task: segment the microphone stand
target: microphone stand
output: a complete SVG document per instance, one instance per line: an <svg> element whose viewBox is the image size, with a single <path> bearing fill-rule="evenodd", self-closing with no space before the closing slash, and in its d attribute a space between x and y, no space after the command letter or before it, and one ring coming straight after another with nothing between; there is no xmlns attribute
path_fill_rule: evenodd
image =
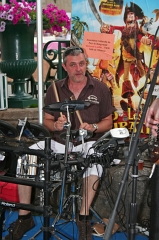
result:
<svg viewBox="0 0 159 240"><path fill-rule="evenodd" d="M146 113L150 103L151 98L156 81L159 71L159 59L157 63L157 64L152 81L150 87L148 94L139 123L136 134L135 135L132 140L132 142L128 157L128 159L126 164L125 169L122 180L120 186L116 201L114 207L114 208L108 221L108 224L105 231L103 239L106 240L110 240L112 234L112 230L114 225L118 207L124 188L126 182L129 174L130 167L133 166L134 162L134 159L139 159L139 157L141 153L137 147L138 141L142 127L143 124L145 119ZM135 224L135 217L133 216L131 224L130 223L131 228L129 232L129 240L134 240L135 238L135 230L134 232ZM136 197L133 198L132 208L136 216ZM134 184L135 188L134 187L135 190L134 195L136 195L136 187Z"/></svg>

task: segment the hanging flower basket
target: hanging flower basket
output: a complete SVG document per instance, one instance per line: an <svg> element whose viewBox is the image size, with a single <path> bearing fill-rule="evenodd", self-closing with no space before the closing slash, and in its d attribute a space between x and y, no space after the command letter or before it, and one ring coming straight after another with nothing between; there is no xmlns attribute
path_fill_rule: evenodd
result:
<svg viewBox="0 0 159 240"><path fill-rule="evenodd" d="M29 26L32 21L36 21L37 18L36 13L36 3L32 2L28 3L27 1L23 0L20 1L22 2L18 2L15 0L10 0L10 4L5 4L0 6L0 32L1 32L5 31L5 27L7 22L10 22L14 24L14 25L18 24L22 22ZM69 32L70 28L70 19L67 15L65 10L59 10L58 7L52 4L48 4L45 9L44 7L42 10L43 29L49 32L53 33L54 31L58 32L62 32L64 28L68 30Z"/></svg>

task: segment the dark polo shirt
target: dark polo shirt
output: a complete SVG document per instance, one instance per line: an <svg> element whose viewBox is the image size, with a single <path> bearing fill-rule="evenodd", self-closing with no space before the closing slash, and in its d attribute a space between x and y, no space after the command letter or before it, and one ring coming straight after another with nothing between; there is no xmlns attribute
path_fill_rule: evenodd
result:
<svg viewBox="0 0 159 240"><path fill-rule="evenodd" d="M79 111L83 122L86 122L90 124L99 122L104 118L108 116L113 113L115 109L112 105L112 100L110 92L107 86L103 83L98 80L91 77L90 75L86 74L87 78L87 83L86 85L81 92L77 100L88 100L92 99L97 101L100 104L92 104L87 108ZM69 90L68 85L68 76L67 78L60 80L56 82L56 86L60 102L62 102L69 98L74 94ZM51 84L47 91L47 93L45 99L45 106L55 103L56 103L56 101L52 85ZM71 129L74 130L79 130L80 123L75 112L71 113L70 112ZM64 131L56 131L53 135L53 139L58 142L65 144L65 142L64 141L60 139L60 134ZM87 140L89 141L95 141L103 135L105 133L94 133L92 137ZM60 112L51 112L50 114L54 116L56 121L60 115ZM66 111L62 113L66 116Z"/></svg>

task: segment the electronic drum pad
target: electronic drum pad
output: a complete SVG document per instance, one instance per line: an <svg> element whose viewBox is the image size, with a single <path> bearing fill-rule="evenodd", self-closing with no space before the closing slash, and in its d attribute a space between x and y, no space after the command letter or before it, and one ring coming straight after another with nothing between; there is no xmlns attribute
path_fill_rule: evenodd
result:
<svg viewBox="0 0 159 240"><path fill-rule="evenodd" d="M46 136L47 137L50 137L50 133L43 125L35 123L29 122L27 126L26 124L26 126L34 137L38 140L44 140ZM25 128L24 131L25 133Z"/></svg>
<svg viewBox="0 0 159 240"><path fill-rule="evenodd" d="M66 112L68 107L68 110L72 112L77 110L81 110L86 108L90 106L90 102L84 101L79 101L75 100L67 101L67 100L64 102L59 102L43 107L43 111L48 113L57 112Z"/></svg>

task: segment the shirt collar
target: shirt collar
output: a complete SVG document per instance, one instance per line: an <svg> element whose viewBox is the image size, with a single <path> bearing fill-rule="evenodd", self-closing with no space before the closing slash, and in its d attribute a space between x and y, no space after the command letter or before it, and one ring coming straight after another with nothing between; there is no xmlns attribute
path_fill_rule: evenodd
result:
<svg viewBox="0 0 159 240"><path fill-rule="evenodd" d="M90 74L86 72L87 82L86 86L89 87L90 86L94 86L94 83ZM68 88L68 76L64 79L65 80L61 82L61 87L67 86Z"/></svg>

